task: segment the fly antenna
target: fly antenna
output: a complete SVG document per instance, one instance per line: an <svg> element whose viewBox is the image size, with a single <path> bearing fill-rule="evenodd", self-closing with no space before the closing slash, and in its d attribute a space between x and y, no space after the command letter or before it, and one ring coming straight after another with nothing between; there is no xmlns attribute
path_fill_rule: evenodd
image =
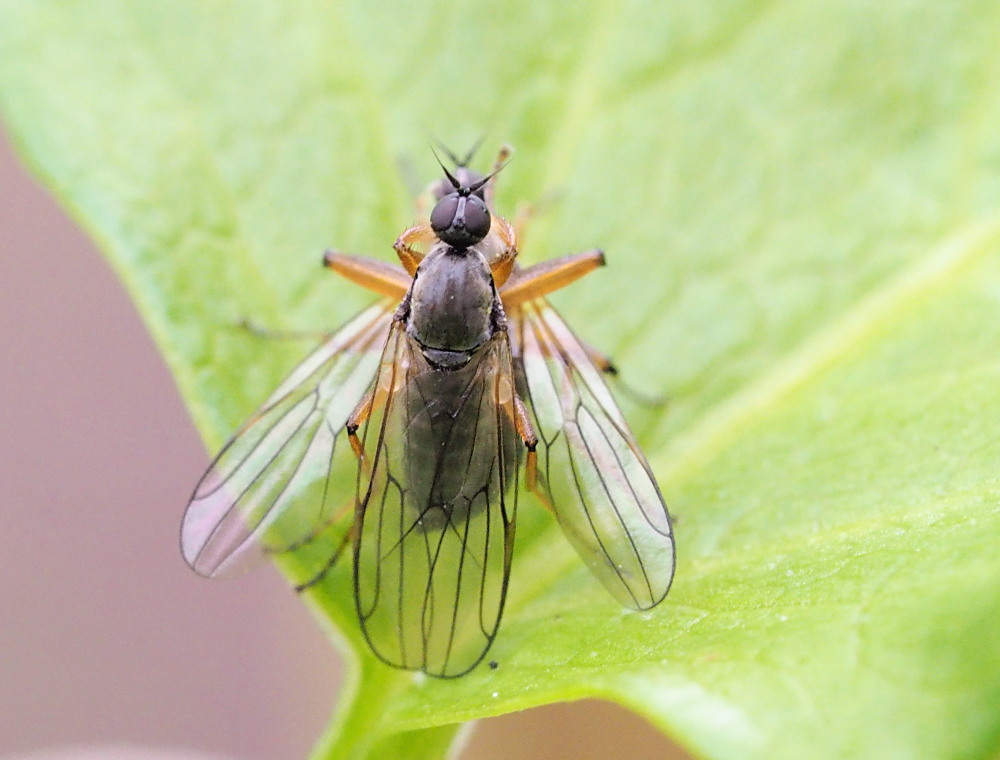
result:
<svg viewBox="0 0 1000 760"><path fill-rule="evenodd" d="M469 188L470 192L475 192L483 187L498 174L501 170L507 166L512 158L512 156L508 155L503 160L490 174L484 177Z"/></svg>
<svg viewBox="0 0 1000 760"><path fill-rule="evenodd" d="M460 190L462 186L458 179L450 173L439 157L432 144L430 147L433 155L449 181L456 190ZM454 159L454 157L447 149L440 145L450 159Z"/></svg>
<svg viewBox="0 0 1000 760"><path fill-rule="evenodd" d="M463 166L468 166L475 154L481 146L485 138L485 134L481 134L474 142L462 160L456 165Z"/></svg>
<svg viewBox="0 0 1000 760"><path fill-rule="evenodd" d="M475 154L481 146L486 136L481 134L475 141L463 158L459 158L446 146L440 140L435 140L437 147L452 163L455 167L468 167L472 160Z"/></svg>
<svg viewBox="0 0 1000 760"><path fill-rule="evenodd" d="M448 147L439 140L433 140L439 150L448 158L451 163L457 167L464 165Z"/></svg>

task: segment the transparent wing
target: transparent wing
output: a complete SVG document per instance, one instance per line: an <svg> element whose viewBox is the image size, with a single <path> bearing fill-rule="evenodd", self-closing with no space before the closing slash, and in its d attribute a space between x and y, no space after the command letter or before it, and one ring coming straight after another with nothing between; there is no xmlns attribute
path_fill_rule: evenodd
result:
<svg viewBox="0 0 1000 760"><path fill-rule="evenodd" d="M522 445L514 427L513 378L507 333L499 333L461 369L445 371L430 366L401 323L393 327L378 373L373 411L360 439L369 468L359 473L355 555L355 597L361 625L373 651L389 665L446 677L461 675L477 665L493 641L504 605L513 545L517 478Z"/></svg>
<svg viewBox="0 0 1000 760"><path fill-rule="evenodd" d="M343 506L353 504L352 494L328 493L338 438L350 413L371 384L392 318L392 305L386 301L366 309L332 336L301 363L222 449L198 484L185 513L181 530L181 547L185 559L196 572L207 577L230 575L256 565L269 555L289 549L321 531L333 521ZM354 459L338 456L337 462L348 468Z"/></svg>
<svg viewBox="0 0 1000 760"><path fill-rule="evenodd" d="M540 443L539 483L569 540L594 574L623 605L646 610L661 602L669 589L674 571L674 542L668 511L650 468L601 376L579 341L551 306L539 298L508 315L515 338L515 362L529 402Z"/></svg>

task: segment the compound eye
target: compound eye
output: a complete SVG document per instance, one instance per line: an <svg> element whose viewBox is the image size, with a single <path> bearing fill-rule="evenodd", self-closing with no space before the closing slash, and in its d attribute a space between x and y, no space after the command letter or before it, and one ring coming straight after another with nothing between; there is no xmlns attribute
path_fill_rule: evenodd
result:
<svg viewBox="0 0 1000 760"><path fill-rule="evenodd" d="M431 227L435 233L439 238L444 239L444 235L451 227L456 215L461 200L457 193L450 193L439 200L432 211L430 218Z"/></svg>
<svg viewBox="0 0 1000 760"><path fill-rule="evenodd" d="M491 216L484 200L474 195L467 195L457 192L445 197L438 202L432 211L430 220L432 229L440 240L456 249L465 249L479 242L488 234L491 224Z"/></svg>
<svg viewBox="0 0 1000 760"><path fill-rule="evenodd" d="M491 216L484 200L477 195L472 195L467 200L465 207L465 227L468 233L479 241L486 237L490 230L491 224Z"/></svg>

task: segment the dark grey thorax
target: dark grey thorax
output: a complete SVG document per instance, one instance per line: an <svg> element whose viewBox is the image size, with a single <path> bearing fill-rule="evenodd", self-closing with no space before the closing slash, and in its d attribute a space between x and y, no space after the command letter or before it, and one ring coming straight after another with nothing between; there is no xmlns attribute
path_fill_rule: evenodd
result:
<svg viewBox="0 0 1000 760"><path fill-rule="evenodd" d="M474 249L456 249L440 243L421 262L408 297L407 331L420 345L425 356L432 364L446 368L464 365L476 350L490 340L502 322L502 310L489 266L481 254Z"/></svg>

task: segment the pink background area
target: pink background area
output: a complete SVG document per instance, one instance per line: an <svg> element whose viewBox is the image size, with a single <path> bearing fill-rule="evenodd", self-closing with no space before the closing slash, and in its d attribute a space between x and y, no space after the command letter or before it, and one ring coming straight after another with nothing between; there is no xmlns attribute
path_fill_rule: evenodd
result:
<svg viewBox="0 0 1000 760"><path fill-rule="evenodd" d="M117 743L193 749L244 760L305 757L327 720L340 682L340 661L296 597L271 568L225 583L206 582L189 571L178 553L177 532L183 506L208 459L168 373L129 300L92 244L17 164L4 137L0 138L0 492L0 756L50 747ZM554 706L479 723L465 758L681 758L643 721L614 706L591 702Z"/></svg>

